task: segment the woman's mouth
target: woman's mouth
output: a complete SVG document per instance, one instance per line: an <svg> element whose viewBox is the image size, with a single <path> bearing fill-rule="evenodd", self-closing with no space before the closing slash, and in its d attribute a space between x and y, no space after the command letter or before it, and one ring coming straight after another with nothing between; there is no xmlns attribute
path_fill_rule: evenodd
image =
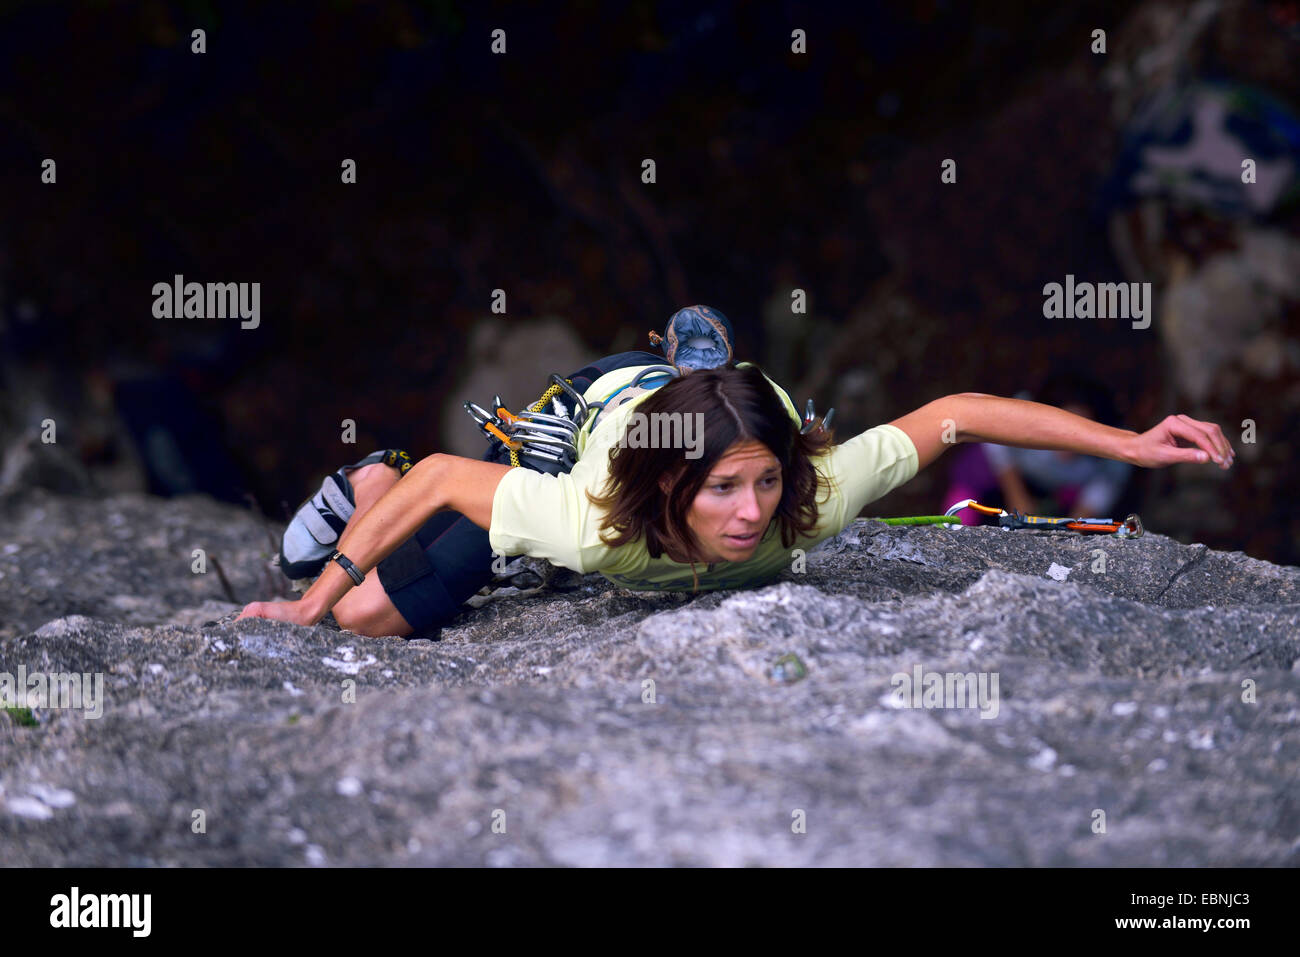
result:
<svg viewBox="0 0 1300 957"><path fill-rule="evenodd" d="M759 536L759 532L755 532L746 537L731 535L726 536L733 544L739 547L746 547L757 543Z"/></svg>

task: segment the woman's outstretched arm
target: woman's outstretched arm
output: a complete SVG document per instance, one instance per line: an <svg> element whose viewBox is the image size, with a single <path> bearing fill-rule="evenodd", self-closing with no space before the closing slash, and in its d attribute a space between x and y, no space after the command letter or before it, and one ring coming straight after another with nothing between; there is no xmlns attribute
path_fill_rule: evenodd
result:
<svg viewBox="0 0 1300 957"><path fill-rule="evenodd" d="M978 393L963 393L940 398L890 423L905 432L917 448L920 469L937 459L949 446L961 442L988 442L1034 449L1064 450L1123 461L1136 466L1155 468L1182 462L1214 462L1226 469L1231 466L1235 453L1218 425L1195 420L1183 415L1169 415L1158 425L1144 433L1110 427L1045 404Z"/></svg>
<svg viewBox="0 0 1300 957"><path fill-rule="evenodd" d="M501 478L510 470L509 466L440 453L423 458L366 511L346 527L336 547L363 573L368 573L435 514L444 509L456 510L484 529L489 528L494 495ZM254 602L245 607L239 617L268 617L304 624L317 624L353 586L353 581L338 563L330 561L301 599L291 602Z"/></svg>

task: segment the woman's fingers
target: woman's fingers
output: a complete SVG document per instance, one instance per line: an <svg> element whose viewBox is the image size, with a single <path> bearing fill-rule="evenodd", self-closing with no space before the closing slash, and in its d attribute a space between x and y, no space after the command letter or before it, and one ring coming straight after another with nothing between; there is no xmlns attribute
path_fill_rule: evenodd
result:
<svg viewBox="0 0 1300 957"><path fill-rule="evenodd" d="M261 612L261 606L265 603L259 602L251 602L245 606L235 620L251 617L265 617Z"/></svg>
<svg viewBox="0 0 1300 957"><path fill-rule="evenodd" d="M1219 463L1225 466L1232 453L1231 447L1216 424L1195 420L1185 415L1179 415L1178 419L1205 439L1209 446L1203 445Z"/></svg>
<svg viewBox="0 0 1300 957"><path fill-rule="evenodd" d="M1235 451L1219 425L1207 422L1202 424L1208 428L1227 462L1230 466L1235 456Z"/></svg>
<svg viewBox="0 0 1300 957"><path fill-rule="evenodd" d="M1194 461L1206 461L1207 457L1219 460L1219 454L1202 430L1198 429L1189 418L1180 415L1173 418L1170 424L1170 430L1178 438L1191 444L1195 450L1205 453L1204 456L1197 456Z"/></svg>
<svg viewBox="0 0 1300 957"><path fill-rule="evenodd" d="M1164 424L1171 435L1190 444L1194 448L1181 450L1192 454L1179 456L1175 461L1195 461L1204 462L1212 460L1224 468L1230 467L1232 454L1231 447L1217 426L1192 419L1185 415L1172 415L1166 419Z"/></svg>
<svg viewBox="0 0 1300 957"><path fill-rule="evenodd" d="M1161 467L1184 462L1204 463L1213 461L1226 470L1233 464L1235 453L1219 426L1210 422L1202 422L1181 414L1168 415L1159 425L1141 435L1140 445L1145 446L1146 452L1138 463L1150 467Z"/></svg>
<svg viewBox="0 0 1300 957"><path fill-rule="evenodd" d="M1145 467L1158 468L1180 463L1202 463L1208 461L1210 453L1199 445L1197 439L1202 437L1192 430L1175 415L1170 415L1159 424L1141 436L1142 444L1147 447L1143 459L1137 463Z"/></svg>
<svg viewBox="0 0 1300 957"><path fill-rule="evenodd" d="M256 617L284 621L297 624L310 625L315 624L323 615L313 617L301 599L290 601L253 602L248 604L236 619Z"/></svg>

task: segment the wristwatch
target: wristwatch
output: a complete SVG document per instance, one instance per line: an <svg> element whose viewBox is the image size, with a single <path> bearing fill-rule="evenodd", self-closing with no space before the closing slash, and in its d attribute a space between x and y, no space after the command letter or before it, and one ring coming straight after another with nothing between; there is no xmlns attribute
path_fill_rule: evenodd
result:
<svg viewBox="0 0 1300 957"><path fill-rule="evenodd" d="M359 585L363 582L365 577L349 559L340 551L336 549L330 556L328 561L337 561L339 565L343 568L352 579L355 584Z"/></svg>

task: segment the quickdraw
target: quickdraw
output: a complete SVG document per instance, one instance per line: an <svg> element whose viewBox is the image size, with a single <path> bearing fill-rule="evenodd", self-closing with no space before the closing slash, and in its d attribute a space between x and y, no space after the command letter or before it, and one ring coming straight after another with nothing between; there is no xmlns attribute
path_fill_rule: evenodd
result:
<svg viewBox="0 0 1300 957"><path fill-rule="evenodd" d="M971 498L954 504L947 511L945 517L950 517L968 507L981 514L998 517L998 525L1006 529L1063 529L1087 533L1112 534L1121 538L1139 538L1145 533L1139 515L1131 513L1121 522L1111 518L1061 518L1026 515L980 504Z"/></svg>
<svg viewBox="0 0 1300 957"><path fill-rule="evenodd" d="M576 438L588 415L599 403L589 404L568 380L553 373L550 377L551 383L539 400L518 414L510 412L504 405L499 394L493 397L493 413L468 400L463 407L483 430L488 441L499 440L509 452L511 467L519 467L521 456L568 470L577 462ZM572 414L559 397L563 393L573 404ZM543 412L553 402L556 414Z"/></svg>

